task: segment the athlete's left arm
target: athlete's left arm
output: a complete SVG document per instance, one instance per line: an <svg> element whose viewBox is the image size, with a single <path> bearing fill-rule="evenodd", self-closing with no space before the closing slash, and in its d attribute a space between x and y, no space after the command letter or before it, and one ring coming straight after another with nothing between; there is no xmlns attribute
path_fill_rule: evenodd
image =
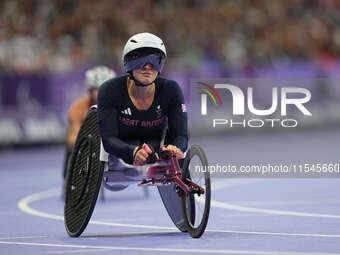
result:
<svg viewBox="0 0 340 255"><path fill-rule="evenodd" d="M177 83L173 81L168 81L173 83L168 87L170 91L167 95L169 96L168 111L168 135L166 143L174 145L184 152L186 151L188 144L188 126L187 111L184 98L182 91L180 87Z"/></svg>

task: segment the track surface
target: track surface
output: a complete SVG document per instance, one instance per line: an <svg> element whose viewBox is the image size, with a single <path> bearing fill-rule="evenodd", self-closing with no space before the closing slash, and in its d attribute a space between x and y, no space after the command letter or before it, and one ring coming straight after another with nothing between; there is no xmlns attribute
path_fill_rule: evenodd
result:
<svg viewBox="0 0 340 255"><path fill-rule="evenodd" d="M0 154L0 255L20 254L196 254L340 254L340 179L213 179L212 206L207 232L198 240L176 230L168 217L155 188L150 188L150 198L144 199L142 190L137 185L120 192L105 192L107 200L97 202L92 221L80 238L71 238L66 235L63 220L63 203L61 199L61 170L63 155L63 147L4 152ZM340 130L324 130L293 133L252 134L201 138L195 141L205 147L210 163L289 163L339 163L340 147Z"/></svg>

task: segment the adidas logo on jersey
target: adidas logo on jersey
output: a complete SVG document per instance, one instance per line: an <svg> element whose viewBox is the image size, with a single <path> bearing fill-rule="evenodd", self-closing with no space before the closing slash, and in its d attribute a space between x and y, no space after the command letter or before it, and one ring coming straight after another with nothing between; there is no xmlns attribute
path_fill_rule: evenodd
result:
<svg viewBox="0 0 340 255"><path fill-rule="evenodd" d="M130 108L128 108L126 109L121 111L121 113L128 115L132 115Z"/></svg>

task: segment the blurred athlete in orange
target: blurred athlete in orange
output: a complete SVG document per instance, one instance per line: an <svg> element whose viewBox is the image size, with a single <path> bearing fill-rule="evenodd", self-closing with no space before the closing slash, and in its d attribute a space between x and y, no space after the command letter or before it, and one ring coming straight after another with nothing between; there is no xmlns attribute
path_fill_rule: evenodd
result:
<svg viewBox="0 0 340 255"><path fill-rule="evenodd" d="M85 83L88 90L88 94L74 102L71 106L68 115L67 143L66 155L65 156L63 175L64 179L66 177L68 162L74 146L76 139L77 135L89 109L93 105L97 104L97 100L98 88L107 80L115 77L116 76L115 72L111 69L107 67L103 66L98 66L94 68L89 70L85 74Z"/></svg>

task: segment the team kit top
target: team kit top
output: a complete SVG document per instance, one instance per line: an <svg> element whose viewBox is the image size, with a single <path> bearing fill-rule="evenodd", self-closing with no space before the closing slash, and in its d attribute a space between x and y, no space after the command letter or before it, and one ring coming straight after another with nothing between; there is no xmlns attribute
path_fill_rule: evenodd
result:
<svg viewBox="0 0 340 255"><path fill-rule="evenodd" d="M155 92L152 104L147 110L138 110L133 103L128 93L128 88L127 83L128 79L127 75L108 80L99 88L98 97L98 114L99 126L103 144L105 151L121 159L130 164L133 162L133 151L135 147L145 143L149 144L158 152L163 134L166 129L166 134L164 144L171 144L176 146L184 152L187 148L188 143L187 112L182 91L178 84L174 81L159 77L155 79Z"/></svg>

